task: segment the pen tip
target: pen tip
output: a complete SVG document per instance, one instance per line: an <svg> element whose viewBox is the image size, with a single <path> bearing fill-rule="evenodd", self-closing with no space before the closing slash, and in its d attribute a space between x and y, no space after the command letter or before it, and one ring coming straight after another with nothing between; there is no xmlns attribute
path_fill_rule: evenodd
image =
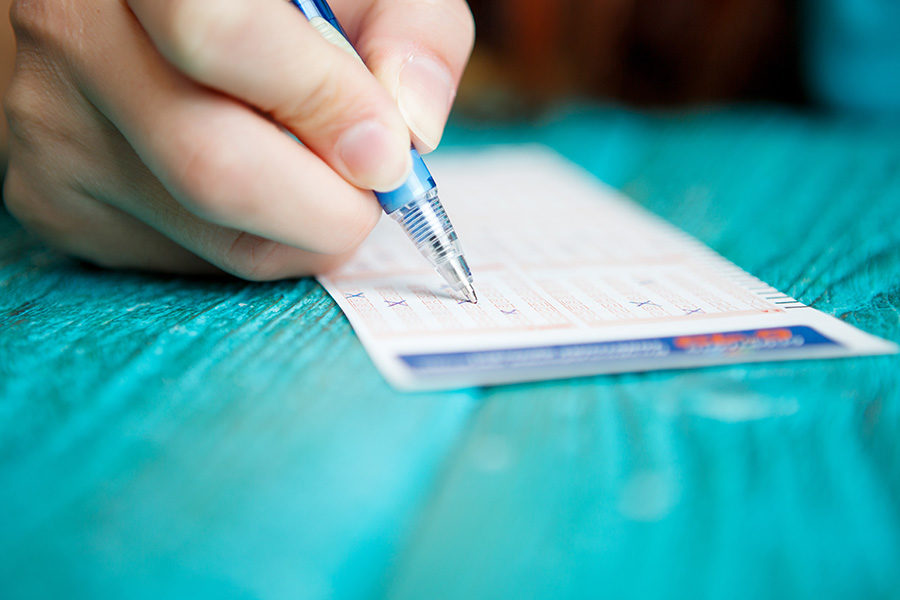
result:
<svg viewBox="0 0 900 600"><path fill-rule="evenodd" d="M459 299L476 305L478 301L472 282L472 274L463 256L458 254L454 260L449 260L436 265L435 268L447 284L447 289L452 290L453 296Z"/></svg>

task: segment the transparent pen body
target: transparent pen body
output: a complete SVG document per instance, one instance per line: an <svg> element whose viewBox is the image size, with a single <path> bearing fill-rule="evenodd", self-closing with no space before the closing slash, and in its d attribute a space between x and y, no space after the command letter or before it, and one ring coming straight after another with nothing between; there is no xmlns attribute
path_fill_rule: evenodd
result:
<svg viewBox="0 0 900 600"><path fill-rule="evenodd" d="M406 183L395 191L375 194L385 212L400 225L417 248L454 290L466 297L471 293L465 289L472 285L472 277L457 236L439 198L437 187L429 171L416 150L412 148L413 171Z"/></svg>

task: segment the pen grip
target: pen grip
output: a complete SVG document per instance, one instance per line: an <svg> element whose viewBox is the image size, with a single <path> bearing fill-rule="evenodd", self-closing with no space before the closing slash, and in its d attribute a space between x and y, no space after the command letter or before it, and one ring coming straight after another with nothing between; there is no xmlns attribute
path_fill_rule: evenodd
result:
<svg viewBox="0 0 900 600"><path fill-rule="evenodd" d="M395 190L388 192L375 192L376 197L387 215L412 202L423 198L436 187L434 180L414 145L410 150L413 167L413 171L405 183ZM304 14L312 26L329 42L352 55L365 66L364 62L350 42L327 3L323 0L288 0Z"/></svg>
<svg viewBox="0 0 900 600"><path fill-rule="evenodd" d="M344 51L353 56L363 64L364 62L350 42L330 8L326 3L315 0L291 0L292 3L302 11L310 23L322 36L325 40Z"/></svg>

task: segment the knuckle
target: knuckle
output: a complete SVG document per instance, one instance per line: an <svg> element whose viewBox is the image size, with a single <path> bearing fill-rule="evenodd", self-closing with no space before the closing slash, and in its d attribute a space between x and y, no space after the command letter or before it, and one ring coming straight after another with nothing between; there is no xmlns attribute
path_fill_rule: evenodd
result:
<svg viewBox="0 0 900 600"><path fill-rule="evenodd" d="M23 180L16 169L10 165L6 174L3 187L3 199L9 213L21 222L25 220L30 207L29 199L30 195L29 191L25 188Z"/></svg>
<svg viewBox="0 0 900 600"><path fill-rule="evenodd" d="M221 2L215 3L204 0L173 0L167 3L162 18L162 34L166 51L170 60L185 71L194 73L204 70L220 48L240 34L240 27L251 15L245 14L251 3L239 2Z"/></svg>
<svg viewBox="0 0 900 600"><path fill-rule="evenodd" d="M33 100L38 100L37 94L33 94L24 86L20 84L14 79L7 91L3 99L3 108L7 121L11 126L28 120L32 114Z"/></svg>
<svg viewBox="0 0 900 600"><path fill-rule="evenodd" d="M364 202L359 204L357 208L339 221L339 225L334 230L334 236L318 251L331 255L342 254L356 249L368 236L377 224L382 211L376 202Z"/></svg>
<svg viewBox="0 0 900 600"><path fill-rule="evenodd" d="M43 196L34 192L27 180L14 165L10 165L3 186L3 200L9 213L24 226L28 229L37 233L51 231L58 228L58 219L53 205Z"/></svg>
<svg viewBox="0 0 900 600"><path fill-rule="evenodd" d="M41 31L47 24L52 22L58 12L53 8L55 3L48 0L14 0L10 6L9 17L11 25L18 34L28 34Z"/></svg>
<svg viewBox="0 0 900 600"><path fill-rule="evenodd" d="M442 4L443 10L434 12L440 13L438 26L443 30L442 37L446 46L444 51L447 57L460 68L474 48L476 33L476 27L474 18L466 2L459 0L452 0Z"/></svg>
<svg viewBox="0 0 900 600"><path fill-rule="evenodd" d="M307 266L307 272L311 275L317 275L327 273L339 267L347 262L353 256L352 251L338 255L316 255L310 260Z"/></svg>
<svg viewBox="0 0 900 600"><path fill-rule="evenodd" d="M197 41L201 36L205 37L206 33L205 28L209 22L205 19L201 18L198 9L204 3L187 0L165 2L160 23L163 46L170 60L176 64L183 67L196 64L203 59L198 55L202 50L202 45Z"/></svg>
<svg viewBox="0 0 900 600"><path fill-rule="evenodd" d="M25 142L31 138L35 132L47 128L47 120L42 117L41 107L46 104L45 96L38 88L25 84L21 78L17 77L12 82L3 101L3 108L9 127L10 134L18 140Z"/></svg>
<svg viewBox="0 0 900 600"><path fill-rule="evenodd" d="M279 256L278 250L281 245L271 240L246 232L242 232L237 235L220 260L220 266L228 272L242 279L253 281L269 281L284 278L287 274L282 263L278 260Z"/></svg>
<svg viewBox="0 0 900 600"><path fill-rule="evenodd" d="M175 177L174 185L183 202L194 212L200 216L215 222L228 222L237 217L247 216L254 209L251 200L241 193L238 183L239 174L243 172L242 154L235 144L226 140L221 141L214 135L204 135L183 142L187 147L184 152L174 152L173 157L185 157L174 167Z"/></svg>
<svg viewBox="0 0 900 600"><path fill-rule="evenodd" d="M238 234L218 263L224 270L240 278L251 281L273 281L293 277L300 277L328 272L344 263L352 256L352 251L339 254L322 254L308 252L248 233L243 232Z"/></svg>
<svg viewBox="0 0 900 600"><path fill-rule="evenodd" d="M81 21L84 17L69 2L61 3L50 0L14 0L10 6L9 19L19 43L25 42L36 43L45 48L65 50L71 47L76 32L83 29Z"/></svg>
<svg viewBox="0 0 900 600"><path fill-rule="evenodd" d="M63 252L90 262L101 267L115 269L132 266L119 252L102 252L102 247L96 243L96 239L85 231L86 222L66 204L51 199L47 196L34 191L25 178L21 177L17 168L11 167L7 174L3 190L3 199L10 214L27 230L54 248Z"/></svg>
<svg viewBox="0 0 900 600"><path fill-rule="evenodd" d="M475 20L467 2L463 0L452 0L444 5L447 11L451 13L454 23L453 29L458 32L460 40L464 40L466 47L470 50L474 46L476 27Z"/></svg>
<svg viewBox="0 0 900 600"><path fill-rule="evenodd" d="M336 116L345 114L354 115L351 107L353 103L348 92L349 87L344 79L332 70L326 70L311 79L304 93L299 95L294 104L286 109L284 117L290 123L330 124L334 122ZM358 114L353 117L358 119Z"/></svg>
<svg viewBox="0 0 900 600"><path fill-rule="evenodd" d="M398 0L399 6L391 3L381 3L370 19L374 20L383 19L388 12L401 11L413 22L417 23L423 32L428 32L429 38L422 38L426 46L440 45L453 56L458 56L463 50L467 55L474 48L476 27L475 20L468 3L464 0Z"/></svg>

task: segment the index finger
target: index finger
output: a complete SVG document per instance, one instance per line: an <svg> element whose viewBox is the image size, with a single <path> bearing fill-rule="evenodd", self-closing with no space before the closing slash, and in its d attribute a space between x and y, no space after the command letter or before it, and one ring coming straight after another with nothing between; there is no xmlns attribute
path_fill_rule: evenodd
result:
<svg viewBox="0 0 900 600"><path fill-rule="evenodd" d="M415 139L417 148L423 152L431 151L439 144L456 92L474 43L476 26L465 0L371 0L367 3L356 0L332 0L331 5L369 68L394 97Z"/></svg>
<svg viewBox="0 0 900 600"><path fill-rule="evenodd" d="M300 11L283 0L125 0L160 53L180 71L196 81L257 108L288 129L353 184L363 188L387 191L395 189L405 181L411 168L409 131L393 100L358 60L328 42L306 19Z"/></svg>

